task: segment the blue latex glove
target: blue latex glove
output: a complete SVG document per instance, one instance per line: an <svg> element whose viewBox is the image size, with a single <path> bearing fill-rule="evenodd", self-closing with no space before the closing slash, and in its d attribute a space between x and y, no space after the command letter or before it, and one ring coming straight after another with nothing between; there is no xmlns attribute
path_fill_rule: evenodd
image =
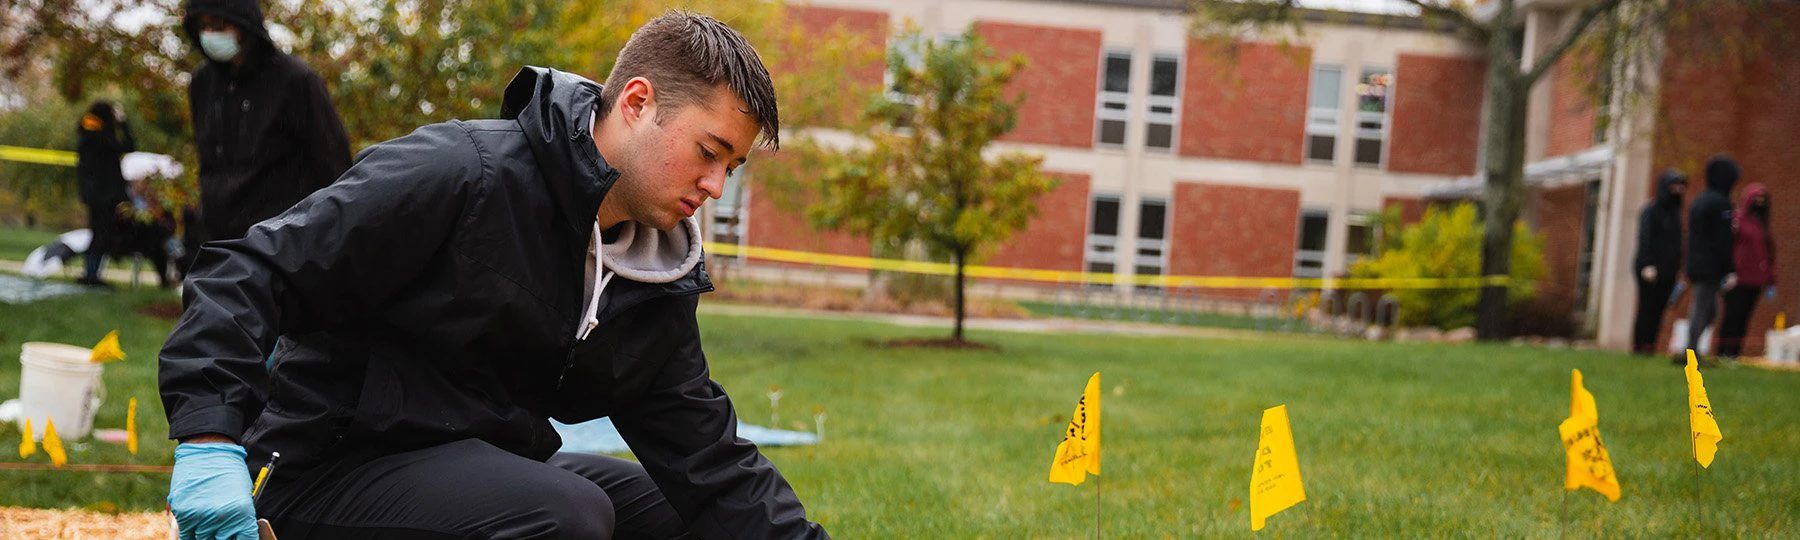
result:
<svg viewBox="0 0 1800 540"><path fill-rule="evenodd" d="M1771 301L1775 299L1777 294L1777 290L1775 286L1772 285L1767 288L1765 292L1765 299Z"/></svg>
<svg viewBox="0 0 1800 540"><path fill-rule="evenodd" d="M177 446L168 502L178 524L180 540L258 540L258 529L253 501L251 495L252 485L247 466L245 449L235 444L225 443L184 443Z"/></svg>

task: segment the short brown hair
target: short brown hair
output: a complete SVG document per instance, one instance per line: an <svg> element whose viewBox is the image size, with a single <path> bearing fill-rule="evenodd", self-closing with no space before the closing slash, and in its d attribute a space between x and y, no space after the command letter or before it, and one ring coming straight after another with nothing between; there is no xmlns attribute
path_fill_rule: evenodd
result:
<svg viewBox="0 0 1800 540"><path fill-rule="evenodd" d="M763 135L765 144L772 148L779 147L779 114L771 79L756 51L739 32L712 17L673 9L636 30L621 51L604 85L602 115L608 113L627 82L636 76L648 79L657 91L659 105L672 113L681 107L703 99L716 87L723 84L747 105Z"/></svg>

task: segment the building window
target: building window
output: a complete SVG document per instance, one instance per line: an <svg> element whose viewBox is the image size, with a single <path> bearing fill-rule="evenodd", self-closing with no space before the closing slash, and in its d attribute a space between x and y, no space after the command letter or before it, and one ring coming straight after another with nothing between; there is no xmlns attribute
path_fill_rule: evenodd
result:
<svg viewBox="0 0 1800 540"><path fill-rule="evenodd" d="M1296 245L1294 271L1294 278L1324 278L1324 266L1326 251L1326 241L1329 223L1329 213L1325 210L1302 210L1299 226L1299 233Z"/></svg>
<svg viewBox="0 0 1800 540"><path fill-rule="evenodd" d="M1374 255L1377 241L1377 232L1371 214L1358 212L1349 214L1346 247L1346 267L1355 263L1364 257Z"/></svg>
<svg viewBox="0 0 1800 540"><path fill-rule="evenodd" d="M1394 83L1394 75L1386 69L1365 69L1357 86L1357 97L1356 142L1354 152L1355 164L1379 167L1383 164L1384 145L1387 134L1388 114Z"/></svg>
<svg viewBox="0 0 1800 540"><path fill-rule="evenodd" d="M1136 254L1134 262L1135 271L1138 276L1161 276L1167 264L1168 201L1160 199L1144 198L1140 204L1139 221ZM1140 286L1141 290L1161 290L1161 286Z"/></svg>
<svg viewBox="0 0 1800 540"><path fill-rule="evenodd" d="M1176 127L1180 104L1179 99L1180 63L1178 55L1168 54L1158 54L1153 57L1150 90L1147 101L1148 107L1146 118L1146 148L1167 151L1173 150L1177 131Z"/></svg>
<svg viewBox="0 0 1800 540"><path fill-rule="evenodd" d="M1095 273L1112 273L1117 271L1118 255L1117 251L1120 214L1120 198L1115 195L1094 195L1090 215L1090 228L1087 237L1085 253L1086 260L1085 271Z"/></svg>
<svg viewBox="0 0 1800 540"><path fill-rule="evenodd" d="M1321 65L1313 69L1306 129L1306 155L1309 160L1327 163L1334 161L1341 109L1343 71L1341 67Z"/></svg>
<svg viewBox="0 0 1800 540"><path fill-rule="evenodd" d="M1130 91L1132 53L1127 50L1111 50L1104 55L1096 115L1096 144L1104 146L1124 146L1128 118L1127 107Z"/></svg>
<svg viewBox="0 0 1800 540"><path fill-rule="evenodd" d="M743 181L744 167L737 167L727 178L720 198L714 201L710 227L713 242L742 245L745 239L746 223L748 219L747 202L748 195Z"/></svg>

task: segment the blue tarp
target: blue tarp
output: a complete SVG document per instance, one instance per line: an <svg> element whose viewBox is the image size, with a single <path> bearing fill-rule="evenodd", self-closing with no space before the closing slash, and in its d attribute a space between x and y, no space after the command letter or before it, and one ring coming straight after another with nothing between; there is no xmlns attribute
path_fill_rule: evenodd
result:
<svg viewBox="0 0 1800 540"><path fill-rule="evenodd" d="M563 440L562 451L589 453L624 453L630 449L608 417L573 425L551 421ZM740 422L738 426L738 435L760 446L794 446L819 444L819 438L812 433L774 429Z"/></svg>

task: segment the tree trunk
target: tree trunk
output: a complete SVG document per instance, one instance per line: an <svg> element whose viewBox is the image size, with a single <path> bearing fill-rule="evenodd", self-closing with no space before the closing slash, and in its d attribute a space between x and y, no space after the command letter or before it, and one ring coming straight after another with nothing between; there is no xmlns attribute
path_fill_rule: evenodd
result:
<svg viewBox="0 0 1800 540"><path fill-rule="evenodd" d="M1522 204L1526 111L1528 88L1518 70L1519 52L1511 32L1495 31L1490 39L1486 88L1488 127L1485 139L1485 193L1483 209L1484 231L1482 246L1481 276L1510 276L1514 225L1518 219ZM1482 288L1477 307L1477 337L1485 342L1507 338L1508 290L1505 285L1487 285Z"/></svg>
<svg viewBox="0 0 1800 540"><path fill-rule="evenodd" d="M965 279L964 268L967 249L958 248L954 255L954 263L956 268L954 290L954 314L955 318L953 334L953 340L959 342L964 341L965 297Z"/></svg>

